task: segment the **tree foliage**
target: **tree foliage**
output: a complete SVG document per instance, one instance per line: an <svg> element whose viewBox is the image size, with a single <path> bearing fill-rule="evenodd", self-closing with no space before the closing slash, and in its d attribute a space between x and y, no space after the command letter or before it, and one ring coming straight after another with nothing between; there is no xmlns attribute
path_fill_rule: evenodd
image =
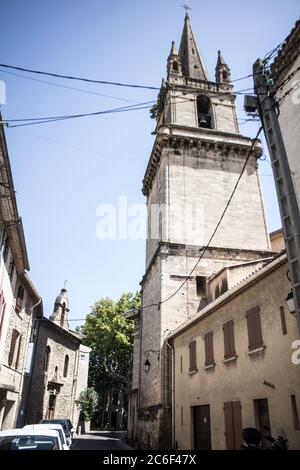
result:
<svg viewBox="0 0 300 470"><path fill-rule="evenodd" d="M116 380L116 377L124 383L128 382L131 373L133 353L133 340L134 322L126 318L124 313L134 309L140 309L140 293L124 293L116 302L109 298L103 298L96 302L92 307L91 312L87 315L85 323L81 328L81 332L85 338L83 343L91 348L89 376L89 385L95 388L101 398Z"/></svg>
<svg viewBox="0 0 300 470"><path fill-rule="evenodd" d="M76 403L79 407L83 417L85 421L90 421L92 418L97 409L98 405L98 395L94 388L92 387L88 387L80 393L79 397L76 401Z"/></svg>

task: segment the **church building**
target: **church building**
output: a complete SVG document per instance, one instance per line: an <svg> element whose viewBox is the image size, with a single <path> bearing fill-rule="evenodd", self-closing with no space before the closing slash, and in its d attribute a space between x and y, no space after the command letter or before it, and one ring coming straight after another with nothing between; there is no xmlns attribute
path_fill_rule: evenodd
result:
<svg viewBox="0 0 300 470"><path fill-rule="evenodd" d="M227 266L233 266L248 263L261 267L272 254L267 228L258 173L257 161L261 153L260 142L241 134L235 106L235 96L229 67L219 50L214 78L210 78L199 51L188 14L186 13L179 51L173 41L167 61L167 79L163 83L159 94L156 113L157 123L155 140L143 181L143 193L147 199L148 229L146 252L146 269L142 282L142 309L135 316L135 329L132 387L130 402L128 435L132 441L144 448L172 448L172 392L174 386L171 367L173 350L166 338L173 331L196 314L210 302L228 289L226 282L216 285L213 292L207 289L209 278ZM215 234L215 230L248 157L248 162L237 189Z"/></svg>
<svg viewBox="0 0 300 470"><path fill-rule="evenodd" d="M29 394L29 400L25 419L27 424L37 423L42 419L69 418L76 430L79 417L79 410L75 402L81 391L87 387L90 349L82 344L82 335L70 329L68 319L69 305L67 291L64 287L55 300L53 312L49 319L42 316L36 317L35 326L33 330L32 339L34 346L32 365L32 371Z"/></svg>

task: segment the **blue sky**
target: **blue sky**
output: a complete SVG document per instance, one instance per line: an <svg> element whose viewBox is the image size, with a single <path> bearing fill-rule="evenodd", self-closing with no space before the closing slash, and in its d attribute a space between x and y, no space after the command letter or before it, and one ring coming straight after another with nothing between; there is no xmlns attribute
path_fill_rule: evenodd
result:
<svg viewBox="0 0 300 470"><path fill-rule="evenodd" d="M43 298L45 316L52 312L54 299L66 279L71 309L70 319L83 318L94 301L103 296L117 297L123 292L138 289L145 265L145 243L141 240L98 240L96 234L96 208L103 203L117 204L119 196L127 196L129 204L145 202L141 189L142 180L153 142L154 122L150 119L148 110L86 118L76 120L10 129L6 131L17 196L19 211L23 219L31 268L30 275ZM183 0L112 0L108 2L100 0L1 0L1 63L98 79L159 86L166 70L166 62L172 39L179 45L184 20ZM251 73L253 61L263 56L285 38L299 16L299 0L280 1L274 0L243 2L233 0L209 2L193 0L190 16L193 29L211 78L213 78L218 48L231 68L232 79ZM7 89L7 103L1 108L5 119L90 112L156 99L156 92L103 85L92 85L43 77L31 76L49 82L75 87L81 90L60 87L24 78L28 74L17 72L22 77L6 73L0 68L0 79L5 81ZM261 163L262 184L269 230L277 229L280 224L270 165L267 161ZM241 133L254 137L257 129L257 123L241 126ZM242 97L237 97L238 117L245 117ZM252 86L251 79L236 83L235 90Z"/></svg>

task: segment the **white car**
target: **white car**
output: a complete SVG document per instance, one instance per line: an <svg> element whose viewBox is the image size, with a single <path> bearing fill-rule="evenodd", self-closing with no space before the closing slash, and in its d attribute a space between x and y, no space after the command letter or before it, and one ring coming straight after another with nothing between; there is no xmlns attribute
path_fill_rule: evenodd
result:
<svg viewBox="0 0 300 470"><path fill-rule="evenodd" d="M32 424L24 426L23 429L29 430L32 429L41 429L41 430L45 429L49 429L56 430L59 434L60 439L63 451L64 450L70 450L70 445L71 445L70 441L66 436L62 425L58 424L46 423L48 424Z"/></svg>
<svg viewBox="0 0 300 470"><path fill-rule="evenodd" d="M0 431L0 451L3 450L63 450L58 431L47 428L49 429L12 429Z"/></svg>

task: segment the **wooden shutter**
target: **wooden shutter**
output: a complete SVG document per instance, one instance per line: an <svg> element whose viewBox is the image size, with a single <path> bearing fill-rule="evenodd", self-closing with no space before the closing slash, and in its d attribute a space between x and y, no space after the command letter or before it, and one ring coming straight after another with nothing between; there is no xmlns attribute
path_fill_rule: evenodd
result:
<svg viewBox="0 0 300 470"><path fill-rule="evenodd" d="M226 450L239 450L241 446L242 440L242 425L241 404L238 400L237 402L230 402L224 403L224 408L223 406L224 412L225 428Z"/></svg>
<svg viewBox="0 0 300 470"><path fill-rule="evenodd" d="M262 332L261 325L260 314L260 310L259 306L256 306L248 311L246 314L248 331L249 346L248 347L250 351L258 348L263 346Z"/></svg>
<svg viewBox="0 0 300 470"><path fill-rule="evenodd" d="M223 325L224 343L224 358L227 359L235 356L236 354L235 348L234 331L234 324L233 320L230 320Z"/></svg>
<svg viewBox="0 0 300 470"><path fill-rule="evenodd" d="M14 329L12 332L10 350L8 359L8 363L10 367L11 366L13 362L16 345L16 342L19 335L19 333L18 331Z"/></svg>
<svg viewBox="0 0 300 470"><path fill-rule="evenodd" d="M280 312L281 322L282 330L282 334L285 335L287 334L287 329L285 315L284 307L282 306L280 306Z"/></svg>
<svg viewBox="0 0 300 470"><path fill-rule="evenodd" d="M224 411L225 429L226 450L234 450L234 431L233 427L232 410L232 406L231 402L226 402L228 403L224 403L224 408L223 406Z"/></svg>
<svg viewBox="0 0 300 470"><path fill-rule="evenodd" d="M205 366L208 366L214 364L214 360L213 341L213 332L209 332L204 336L205 346Z"/></svg>
<svg viewBox="0 0 300 470"><path fill-rule="evenodd" d="M196 342L194 339L189 345L190 364L189 370L192 371L196 370L197 369L196 352Z"/></svg>

